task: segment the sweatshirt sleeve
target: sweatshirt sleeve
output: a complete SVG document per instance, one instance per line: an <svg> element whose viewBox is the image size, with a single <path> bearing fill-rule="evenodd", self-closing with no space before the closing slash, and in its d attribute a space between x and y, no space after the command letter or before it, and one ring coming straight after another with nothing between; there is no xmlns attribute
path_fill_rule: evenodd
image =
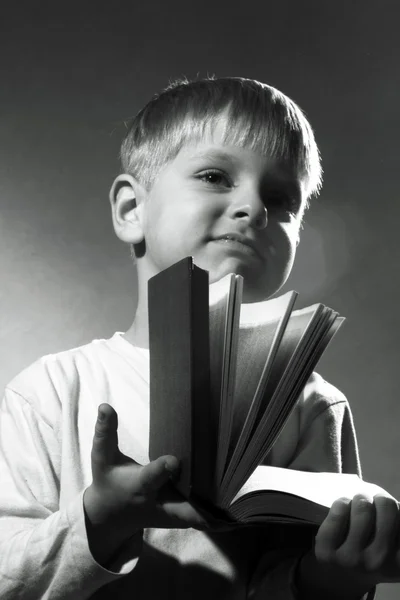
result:
<svg viewBox="0 0 400 600"><path fill-rule="evenodd" d="M292 419L285 426L265 464L273 464L291 469L316 472L356 473L361 477L361 471L355 429L350 407L345 397L337 390L318 377L321 383L328 385L330 391L334 390L335 395L323 396L313 392L308 396L302 397ZM248 600L305 600L300 594L296 586L296 569L303 555L310 550L317 530L304 534L291 527L283 527L275 538L276 544L261 554L250 584ZM359 600L375 600L375 588ZM287 448L292 448L291 455L287 454Z"/></svg>
<svg viewBox="0 0 400 600"><path fill-rule="evenodd" d="M7 389L0 406L0 595L3 600L85 600L106 584L122 577L136 566L141 546L141 538L132 538L113 562L108 565L110 570L104 568L93 559L87 541L83 503L83 491L65 508L59 509L59 478L57 474L60 449L53 430L25 399L12 390Z"/></svg>

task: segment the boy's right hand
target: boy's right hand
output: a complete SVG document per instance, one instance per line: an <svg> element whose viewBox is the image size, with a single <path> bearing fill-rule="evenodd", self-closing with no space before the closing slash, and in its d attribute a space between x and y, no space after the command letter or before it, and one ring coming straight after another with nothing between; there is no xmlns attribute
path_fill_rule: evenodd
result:
<svg viewBox="0 0 400 600"><path fill-rule="evenodd" d="M83 501L86 514L92 526L111 531L123 540L128 539L144 528L188 528L207 529L208 525L204 518L168 482L179 474L179 462L174 456L163 456L143 467L130 458L121 453L118 447L118 419L116 411L108 404L103 403L99 407L91 455L93 483L85 490Z"/></svg>

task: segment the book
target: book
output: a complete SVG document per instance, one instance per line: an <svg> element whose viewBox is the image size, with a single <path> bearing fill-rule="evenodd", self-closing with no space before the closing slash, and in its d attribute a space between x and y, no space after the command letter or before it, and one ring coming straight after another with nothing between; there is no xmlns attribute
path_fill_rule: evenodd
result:
<svg viewBox="0 0 400 600"><path fill-rule="evenodd" d="M149 456L151 460L170 453L181 461L181 473L175 488L204 514L224 522L246 524L273 522L319 525L336 498L363 493L373 496L383 489L378 486L364 481L356 475L305 472L261 465L277 439L321 356L345 320L337 312L321 304L293 310L298 293L291 291L273 299L252 303L243 303L243 278L233 272L210 284L208 272L194 264L193 257L186 257L148 280L150 383L150 415Z"/></svg>

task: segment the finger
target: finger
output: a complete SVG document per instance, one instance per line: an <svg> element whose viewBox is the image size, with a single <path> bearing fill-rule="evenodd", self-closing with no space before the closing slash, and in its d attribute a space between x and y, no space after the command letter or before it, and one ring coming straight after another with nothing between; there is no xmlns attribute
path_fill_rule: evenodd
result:
<svg viewBox="0 0 400 600"><path fill-rule="evenodd" d="M332 505L327 516L319 528L318 532L315 539L315 554L318 560L325 562L331 561L336 550L345 540L348 530L350 520L351 500L343 497L335 501Z"/></svg>
<svg viewBox="0 0 400 600"><path fill-rule="evenodd" d="M352 568L360 566L363 562L364 556L364 551L370 540L375 528L375 506L372 498L362 494L358 494L353 499L351 503L350 520L349 530L346 539L337 552L337 558L340 565Z"/></svg>
<svg viewBox="0 0 400 600"><path fill-rule="evenodd" d="M352 547L357 550L362 549L370 542L375 530L376 514L373 498L362 494L358 494L353 499L351 508L350 523L350 528L346 542Z"/></svg>
<svg viewBox="0 0 400 600"><path fill-rule="evenodd" d="M364 564L366 569L371 570L379 569L394 550L397 537L399 522L399 509L397 501L393 498L382 494L378 494L374 497L375 513L375 529L372 541L366 549L364 555Z"/></svg>
<svg viewBox="0 0 400 600"><path fill-rule="evenodd" d="M104 468L113 464L115 460L118 449L118 436L117 432L118 426L118 417L116 411L109 404L103 403L98 407L98 413L96 422L91 455L92 463L92 467Z"/></svg>
<svg viewBox="0 0 400 600"><path fill-rule="evenodd" d="M139 487L143 492L145 494L153 494L162 488L171 478L175 478L179 470L179 462L174 456L162 456L146 465L140 469L138 480Z"/></svg>

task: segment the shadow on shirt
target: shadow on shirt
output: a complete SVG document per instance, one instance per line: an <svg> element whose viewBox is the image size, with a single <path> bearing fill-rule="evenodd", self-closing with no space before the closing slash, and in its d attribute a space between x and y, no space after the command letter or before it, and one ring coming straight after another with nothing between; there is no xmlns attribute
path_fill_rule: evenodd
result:
<svg viewBox="0 0 400 600"><path fill-rule="evenodd" d="M198 562L184 563L144 542L140 558L132 572L105 586L92 596L92 600L229 600L246 600L248 586L259 557L268 550L277 549L277 560L287 552L292 553L297 549L302 552L311 547L316 531L307 527L267 525L260 527L245 527L234 531L206 534L214 543L223 556L233 567L228 574L218 570L218 564L214 570Z"/></svg>

